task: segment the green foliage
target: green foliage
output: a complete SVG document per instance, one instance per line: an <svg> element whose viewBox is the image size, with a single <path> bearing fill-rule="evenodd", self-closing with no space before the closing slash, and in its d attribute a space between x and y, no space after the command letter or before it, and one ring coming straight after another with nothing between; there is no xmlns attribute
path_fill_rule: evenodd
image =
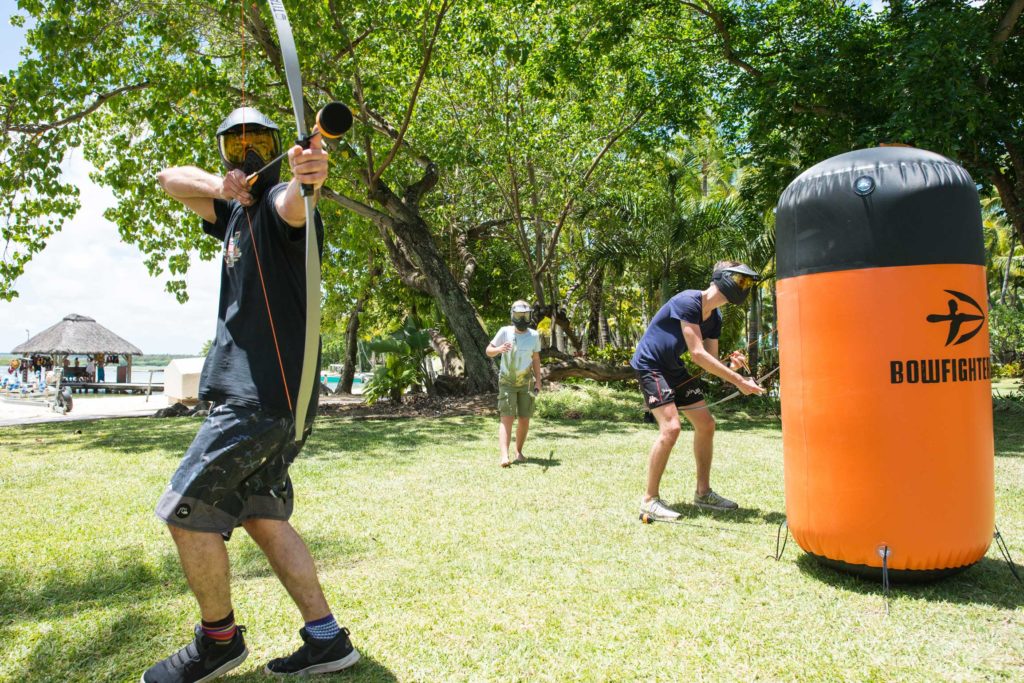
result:
<svg viewBox="0 0 1024 683"><path fill-rule="evenodd" d="M406 319L402 328L386 337L380 337L365 343L366 350L385 355L384 364L374 370L373 376L364 394L367 403L372 404L386 397L397 403L401 402L403 394L411 387L422 384L429 379L425 364L430 348L430 336L425 330L421 330L412 316Z"/></svg>
<svg viewBox="0 0 1024 683"><path fill-rule="evenodd" d="M1004 364L1011 364L1015 361L1019 363L1024 363L1024 309L1013 306L997 304L990 309L989 327L990 341L992 352L997 362Z"/></svg>
<svg viewBox="0 0 1024 683"><path fill-rule="evenodd" d="M996 365L994 369L994 374L996 377L1009 378L1024 378L1024 362L1016 361L1012 361L1002 364Z"/></svg>
<svg viewBox="0 0 1024 683"><path fill-rule="evenodd" d="M374 369L373 375L363 394L364 399L367 404L372 405L385 397L395 403L401 403L403 394L411 387L419 383L421 378L421 372L418 366L413 363L410 357L396 352L388 354L383 364Z"/></svg>
<svg viewBox="0 0 1024 683"><path fill-rule="evenodd" d="M335 332L323 332L321 344L321 366L324 368L332 364L343 363L345 356L345 337L343 333Z"/></svg>
<svg viewBox="0 0 1024 683"><path fill-rule="evenodd" d="M690 3L548 0L453 4L441 20L429 65L418 82L429 35L442 5L355 0L349 3L288 3L310 106L338 98L358 107L356 80L369 110L360 112L343 154L333 151L329 189L319 205L327 228L323 269L325 362L341 360L343 334L356 301L363 300L360 336L386 335L409 310L455 342L477 318L488 328L505 323L511 298L558 304L577 333L604 317L612 334L608 343L630 349L661 302L681 289L706 286L712 262L724 257L740 259L771 276L775 244L771 211L783 187L804 168L834 154L883 142L905 142L953 156L986 188L985 226L992 296L1015 301L1024 285L1024 222L1001 208L1024 204L1019 177L1024 130L1014 112L1024 111L1024 46L1018 26L997 41L997 29L1011 8L1010 1L890 2L878 13L861 3L812 0L712 0ZM245 29L236 3L207 0L141 4L124 0L20 2L11 22L29 25L28 48L16 70L0 78L0 210L8 218L1 227L0 299L10 299L25 265L79 208L78 192L59 171L72 149L95 167L94 180L112 190L117 203L106 215L179 299L186 300L185 276L193 258L213 259L220 245L202 234L199 221L162 193L153 176L165 166L193 165L219 173L212 132L245 90L247 103L271 113L285 129L291 117L266 3L245 3ZM451 301L429 285L416 245L432 245L440 258L429 276L450 272L470 303L461 321L451 322ZM746 320L728 306L722 347L743 348ZM413 216L422 233L406 242L388 225L397 215ZM436 171L436 183L418 199L407 193ZM393 159L372 188L367 178L393 150ZM1003 354L1012 350L1013 334L996 333ZM393 139L409 113L401 144Z"/></svg>
<svg viewBox="0 0 1024 683"><path fill-rule="evenodd" d="M536 401L535 415L542 418L579 420L583 418L616 422L638 422L642 420L643 406L637 390L619 389L588 381L581 381L577 383L565 384L557 391L543 392Z"/></svg>
<svg viewBox="0 0 1024 683"><path fill-rule="evenodd" d="M587 355L588 359L607 364L614 365L627 365L632 357L634 349L630 348L621 348L608 345L604 347L594 347L588 350Z"/></svg>

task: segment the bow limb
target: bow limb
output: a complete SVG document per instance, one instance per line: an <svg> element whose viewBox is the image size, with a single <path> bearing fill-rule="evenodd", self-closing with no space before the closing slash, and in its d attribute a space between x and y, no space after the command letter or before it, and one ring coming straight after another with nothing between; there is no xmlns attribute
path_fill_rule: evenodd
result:
<svg viewBox="0 0 1024 683"><path fill-rule="evenodd" d="M300 382L294 405L295 419L295 441L301 441L318 371L321 313L320 309L321 267L315 224L315 199L312 186L302 185L306 217L305 267L306 295L306 321L302 365L300 371ZM301 75L298 58L290 23L282 0L268 0L278 35L284 68L296 122L296 127L299 145L309 146L306 124Z"/></svg>

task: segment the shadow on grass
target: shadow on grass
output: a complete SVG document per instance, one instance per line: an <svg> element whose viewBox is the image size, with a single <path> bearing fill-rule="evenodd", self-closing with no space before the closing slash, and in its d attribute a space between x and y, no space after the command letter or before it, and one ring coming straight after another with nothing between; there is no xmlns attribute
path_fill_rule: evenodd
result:
<svg viewBox="0 0 1024 683"><path fill-rule="evenodd" d="M1024 412L1010 411L995 411L994 419L995 456L1000 457L1024 457Z"/></svg>
<svg viewBox="0 0 1024 683"><path fill-rule="evenodd" d="M399 680L390 669L372 657L362 652L358 663L345 671L332 674L319 674L310 678L302 678L298 680L314 680L318 683L324 682L375 683L392 683ZM267 676L263 671L263 664L260 662L259 671L233 676L229 674L223 680L235 683L265 683L269 680L276 680ZM260 657L259 653L250 652L248 663L252 661L253 657ZM358 640L353 644L359 649Z"/></svg>
<svg viewBox="0 0 1024 683"><path fill-rule="evenodd" d="M425 418L400 418L391 420L355 421L343 418L326 419L318 422L312 437L300 456L315 459L332 459L340 457L355 460L375 460L387 458L388 462L398 464L412 462L415 454L438 443L449 443L454 439L475 440L480 437L481 417L459 416L441 419Z"/></svg>
<svg viewBox="0 0 1024 683"><path fill-rule="evenodd" d="M127 652L148 650L150 641L159 634L162 626L141 608L127 608L116 619L106 620L90 629L53 629L38 641L19 672L15 673L9 680L30 683L51 683L55 681L89 681L136 680L141 674L144 666L135 671L111 672L111 660L124 659Z"/></svg>
<svg viewBox="0 0 1024 683"><path fill-rule="evenodd" d="M11 446L22 450L44 453L50 448L69 447L82 450L89 449L106 450L134 455L143 452L160 451L179 459L190 443L201 422L196 418L166 419L132 418L128 419L61 422L24 426L12 433Z"/></svg>
<svg viewBox="0 0 1024 683"><path fill-rule="evenodd" d="M549 450L548 458L528 457L523 461L513 462L513 465L529 465L540 466L545 473L550 467L556 467L561 465L561 460L555 459L554 456L554 450Z"/></svg>
<svg viewBox="0 0 1024 683"><path fill-rule="evenodd" d="M742 508L730 511L716 511L704 510L686 502L669 504L671 508L680 514L679 520L670 523L703 528L712 528L721 530L750 532L759 534L764 532L763 526L778 526L785 518L785 514L778 512L766 512L756 508ZM655 526L666 522L655 522Z"/></svg>
<svg viewBox="0 0 1024 683"><path fill-rule="evenodd" d="M370 541L365 538L332 537L316 536L303 532L302 537L315 562L319 564L330 562L333 567L354 565L363 559L372 549ZM229 544L231 555L231 575L233 580L272 577L274 573L266 557L257 544L247 537L244 530L236 529L233 540Z"/></svg>
<svg viewBox="0 0 1024 683"><path fill-rule="evenodd" d="M152 596L154 591L180 593L185 592L187 588L176 554L166 553L161 556L155 568L144 560L143 550L133 548L121 553L96 555L88 569L59 567L47 573L42 585L37 588L29 586L24 570L16 566L0 566L0 619L15 617L36 619L50 616L63 618L80 610L95 607L97 603L104 607L117 606L128 607Z"/></svg>
<svg viewBox="0 0 1024 683"><path fill-rule="evenodd" d="M960 573L930 583L912 584L893 584L891 595L920 600L988 605L1013 611L1024 605L1024 588L1013 576L1008 565L1003 560L985 556L978 562ZM803 553L795 560L800 571L835 588L863 594L876 594L883 597L881 582L845 573L823 565L807 553Z"/></svg>

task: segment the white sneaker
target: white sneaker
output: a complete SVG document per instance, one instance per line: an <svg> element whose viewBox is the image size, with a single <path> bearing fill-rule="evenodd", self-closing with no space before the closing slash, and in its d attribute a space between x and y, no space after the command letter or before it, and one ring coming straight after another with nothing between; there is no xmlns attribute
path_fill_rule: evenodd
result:
<svg viewBox="0 0 1024 683"><path fill-rule="evenodd" d="M737 503L726 498L709 489L707 493L702 496L695 495L694 500L694 504L699 508L707 510L722 511L736 510L739 507Z"/></svg>
<svg viewBox="0 0 1024 683"><path fill-rule="evenodd" d="M646 523L654 521L673 521L678 519L681 515L677 512L673 510L660 498L653 498L649 500L641 500L640 509L640 520Z"/></svg>

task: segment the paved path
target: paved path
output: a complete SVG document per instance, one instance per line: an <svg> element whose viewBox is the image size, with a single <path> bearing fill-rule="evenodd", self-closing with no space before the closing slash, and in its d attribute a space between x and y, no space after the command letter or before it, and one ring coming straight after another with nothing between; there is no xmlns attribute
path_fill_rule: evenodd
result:
<svg viewBox="0 0 1024 683"><path fill-rule="evenodd" d="M163 394L150 396L147 403L146 396L107 396L97 397L73 396L73 410L66 415L61 415L43 406L28 404L19 404L6 400L0 401L0 426L110 418L151 416L159 409L168 406L167 398Z"/></svg>
<svg viewBox="0 0 1024 683"><path fill-rule="evenodd" d="M51 422L151 416L158 410L168 406L168 398L162 394L150 396L147 403L146 396L127 396L121 395L93 397L75 395L73 399L73 410L66 415L62 415L42 406L30 404L19 404L5 400L0 400L0 427ZM362 403L361 396L331 396L321 398L320 405Z"/></svg>

